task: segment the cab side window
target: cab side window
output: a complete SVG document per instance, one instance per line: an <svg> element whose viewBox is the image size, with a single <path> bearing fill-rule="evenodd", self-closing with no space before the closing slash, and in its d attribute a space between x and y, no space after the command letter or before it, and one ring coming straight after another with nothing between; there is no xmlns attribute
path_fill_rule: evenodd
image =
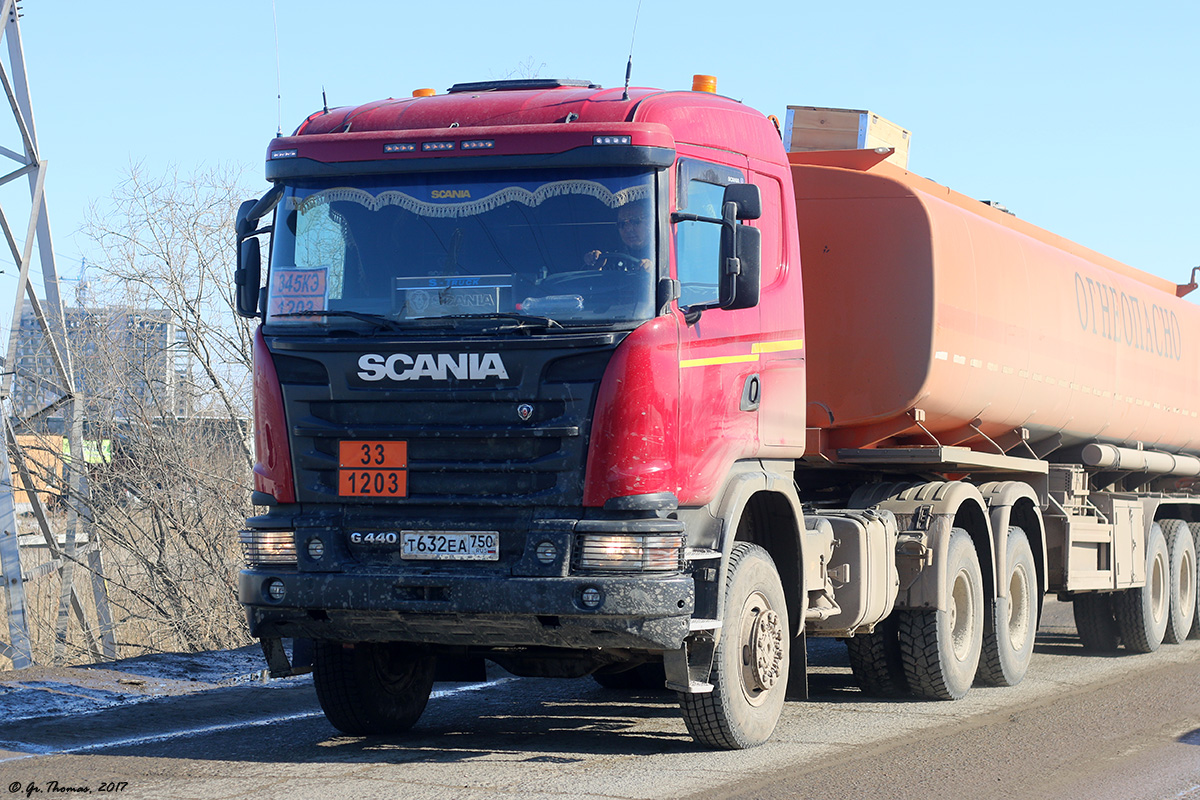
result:
<svg viewBox="0 0 1200 800"><path fill-rule="evenodd" d="M677 276L681 286L679 302L681 308L716 303L719 298L719 266L720 224L716 222L691 220L680 220L675 223L675 239ZM677 211L717 220L721 217L724 188L730 184L745 182L741 172L731 167L687 159L678 163Z"/></svg>

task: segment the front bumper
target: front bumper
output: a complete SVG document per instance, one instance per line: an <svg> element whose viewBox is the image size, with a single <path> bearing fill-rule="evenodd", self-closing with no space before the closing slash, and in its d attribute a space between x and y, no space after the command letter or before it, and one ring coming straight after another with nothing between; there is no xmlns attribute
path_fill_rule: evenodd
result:
<svg viewBox="0 0 1200 800"><path fill-rule="evenodd" d="M360 641L405 641L442 645L485 647L547 646L573 648L619 648L673 650L683 646L694 607L695 583L687 573L658 576L573 575L566 577L526 577L457 574L315 573L261 569L241 571L238 596L247 610L252 635L260 637L294 637ZM581 598L587 589L599 590L602 599L598 606L589 609ZM267 589L272 582L282 583L282 596L276 601Z"/></svg>

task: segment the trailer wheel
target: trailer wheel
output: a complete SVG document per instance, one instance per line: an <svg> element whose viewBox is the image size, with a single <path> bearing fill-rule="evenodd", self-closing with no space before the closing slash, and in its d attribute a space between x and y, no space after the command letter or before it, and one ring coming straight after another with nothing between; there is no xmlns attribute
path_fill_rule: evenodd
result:
<svg viewBox="0 0 1200 800"><path fill-rule="evenodd" d="M1164 636L1164 642L1172 644L1181 643L1188 637L1195 619L1197 601L1196 594L1196 583L1197 571L1195 542L1191 531L1183 520L1168 519L1159 521L1166 538L1169 568L1169 596L1170 604L1167 627Z"/></svg>
<svg viewBox="0 0 1200 800"><path fill-rule="evenodd" d="M949 597L947 610L922 610L899 613L899 635L908 685L916 695L932 699L955 700L966 695L976 675L982 648L984 602L981 569L970 535L964 529L953 529L946 554Z"/></svg>
<svg viewBox="0 0 1200 800"><path fill-rule="evenodd" d="M1006 551L1008 597L995 599L989 613L985 616L983 649L977 677L986 684L997 686L1016 686L1022 681L1031 660L1038 623L1039 601L1039 584L1033 555L1026 533L1019 527L1010 527L1008 533Z"/></svg>
<svg viewBox="0 0 1200 800"><path fill-rule="evenodd" d="M845 640L852 672L863 693L873 696L887 698L905 697L911 694L905 674L899 639L896 615L894 614L878 624L873 632L868 634L858 634Z"/></svg>
<svg viewBox="0 0 1200 800"><path fill-rule="evenodd" d="M339 730L350 735L366 735L397 733L409 730L421 715L429 698L434 680L435 657L414 650L413 646L396 643L358 643L354 645L318 640L315 647L314 682L319 702L328 721Z"/></svg>
<svg viewBox="0 0 1200 800"><path fill-rule="evenodd" d="M1110 653L1118 650L1120 642L1120 634L1114 614L1113 594L1086 593L1076 595L1072 598L1073 614L1078 635L1085 651L1099 653Z"/></svg>
<svg viewBox="0 0 1200 800"><path fill-rule="evenodd" d="M1121 637L1127 649L1133 652L1144 653L1154 652L1162 643L1169 621L1170 593L1170 575L1169 556L1164 535L1159 524L1153 523L1146 539L1146 582L1144 586L1115 593L1113 601L1115 614Z"/></svg>
<svg viewBox="0 0 1200 800"><path fill-rule="evenodd" d="M1196 597L1196 607L1191 628L1187 638L1192 639L1200 639L1200 588L1195 593ZM1187 523L1189 530L1193 537L1194 544L1200 543L1200 523L1189 522ZM1196 586L1200 587L1200 559L1197 559L1197 575Z"/></svg>
<svg viewBox="0 0 1200 800"><path fill-rule="evenodd" d="M768 553L757 545L739 541L734 547L730 557L725 589L726 595L721 634L715 651L711 679L713 690L707 694L679 694L683 718L690 733L701 744L720 749L744 749L765 743L773 731L781 712L788 680L790 633L785 596L775 564Z"/></svg>

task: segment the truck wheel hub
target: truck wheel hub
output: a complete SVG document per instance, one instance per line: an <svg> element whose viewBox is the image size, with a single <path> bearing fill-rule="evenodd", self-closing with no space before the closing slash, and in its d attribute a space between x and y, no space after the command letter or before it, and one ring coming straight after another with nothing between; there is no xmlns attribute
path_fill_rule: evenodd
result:
<svg viewBox="0 0 1200 800"><path fill-rule="evenodd" d="M750 632L747 659L755 687L764 691L769 690L780 680L782 670L784 637L779 615L770 608L756 609Z"/></svg>

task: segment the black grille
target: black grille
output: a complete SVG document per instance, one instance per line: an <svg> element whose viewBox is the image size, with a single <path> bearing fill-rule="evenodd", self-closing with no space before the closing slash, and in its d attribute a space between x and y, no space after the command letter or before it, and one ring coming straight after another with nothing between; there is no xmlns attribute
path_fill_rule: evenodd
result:
<svg viewBox="0 0 1200 800"><path fill-rule="evenodd" d="M360 354L381 348L356 342L335 352L327 343L316 352L297 354L303 342L287 341L287 368L279 371L285 399L298 502L428 506L435 505L581 506L587 440L596 391L616 341L584 348L564 337L540 348L528 341L503 353L511 380L491 387L461 386L448 382L410 386L399 382L365 389L353 376ZM344 440L402 440L408 444L407 495L402 498L361 499L338 496L338 443ZM310 382L322 369L330 378L323 386ZM425 351L411 344L395 350ZM489 351L503 350L501 343L491 343Z"/></svg>

